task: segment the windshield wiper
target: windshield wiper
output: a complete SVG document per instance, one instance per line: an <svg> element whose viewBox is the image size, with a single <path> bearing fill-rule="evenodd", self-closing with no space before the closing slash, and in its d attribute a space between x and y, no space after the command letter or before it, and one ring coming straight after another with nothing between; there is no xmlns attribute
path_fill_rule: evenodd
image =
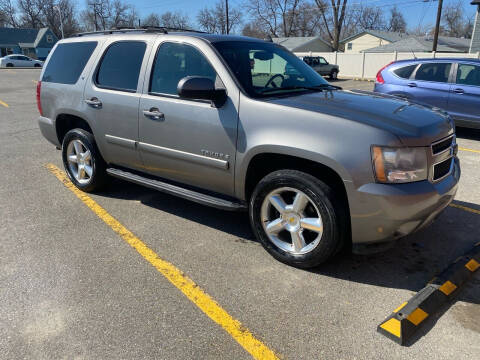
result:
<svg viewBox="0 0 480 360"><path fill-rule="evenodd" d="M287 90L307 90L320 91L320 92L327 89L341 89L340 87L328 84L319 84L321 85L313 86L291 86L275 88L264 89L259 92L262 94L266 94L272 92Z"/></svg>

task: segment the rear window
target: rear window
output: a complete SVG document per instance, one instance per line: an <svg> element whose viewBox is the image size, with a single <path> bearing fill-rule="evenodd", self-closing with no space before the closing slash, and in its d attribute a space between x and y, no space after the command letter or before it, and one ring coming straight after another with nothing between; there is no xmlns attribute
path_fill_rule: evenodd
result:
<svg viewBox="0 0 480 360"><path fill-rule="evenodd" d="M425 81L440 82L447 83L448 81L451 65L450 63L425 63L420 66L416 73L415 79Z"/></svg>
<svg viewBox="0 0 480 360"><path fill-rule="evenodd" d="M415 65L411 65L403 67L398 68L393 71L395 74L401 78L405 79L409 79L411 75L417 66L417 64L413 64Z"/></svg>
<svg viewBox="0 0 480 360"><path fill-rule="evenodd" d="M43 75L42 80L44 82L49 82L67 84L75 84L94 50L97 45L97 42L75 42L71 43L59 44L56 48L49 61Z"/></svg>
<svg viewBox="0 0 480 360"><path fill-rule="evenodd" d="M115 42L106 50L97 73L96 80L97 86L110 89L134 92L137 88L138 81L140 70L146 47L145 42L129 41Z"/></svg>

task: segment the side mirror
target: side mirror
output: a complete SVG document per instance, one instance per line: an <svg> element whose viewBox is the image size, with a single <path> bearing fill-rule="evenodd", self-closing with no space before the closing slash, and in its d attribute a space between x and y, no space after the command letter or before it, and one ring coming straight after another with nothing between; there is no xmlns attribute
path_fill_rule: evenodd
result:
<svg viewBox="0 0 480 360"><path fill-rule="evenodd" d="M197 99L209 100L218 108L224 105L227 99L227 97L225 89L215 89L215 83L210 79L206 77L194 76L187 76L180 80L177 86L177 91L178 95L182 98L189 99Z"/></svg>

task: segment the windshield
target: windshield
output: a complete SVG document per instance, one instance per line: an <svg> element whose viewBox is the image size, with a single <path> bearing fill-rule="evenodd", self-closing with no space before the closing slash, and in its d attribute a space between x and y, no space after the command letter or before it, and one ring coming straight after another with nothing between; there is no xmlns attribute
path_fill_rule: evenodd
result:
<svg viewBox="0 0 480 360"><path fill-rule="evenodd" d="M224 42L218 42L213 44L227 63L233 73L249 96L255 98L282 94L296 93L300 91L313 90L319 90L329 86L328 82L303 61L287 50L283 47L273 43L240 41L226 41Z"/></svg>

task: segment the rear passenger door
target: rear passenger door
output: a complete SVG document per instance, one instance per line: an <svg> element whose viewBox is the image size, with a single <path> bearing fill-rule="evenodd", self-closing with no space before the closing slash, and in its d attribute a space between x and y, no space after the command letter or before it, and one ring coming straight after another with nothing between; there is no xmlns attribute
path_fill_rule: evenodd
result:
<svg viewBox="0 0 480 360"><path fill-rule="evenodd" d="M207 44L197 39L187 39L183 37L179 43L174 40L165 41L159 40L158 46L151 56L151 68L149 68L139 109L139 133L140 141L138 146L147 172L161 177L228 195L233 195L234 187L234 172L237 132L239 92L213 50ZM208 101L202 100L182 99L177 95L177 83L186 76L199 76L211 78L218 88L226 88L228 96L226 103L220 108L215 107Z"/></svg>
<svg viewBox="0 0 480 360"><path fill-rule="evenodd" d="M86 116L94 123L97 130L96 140L106 161L114 164L138 169L142 167L141 160L136 148L136 141L138 141L138 110L144 71L148 58L148 54L151 47L147 39L133 36L129 36L128 40L119 40L114 38L104 44L103 54L97 64L86 85L84 95L84 107Z"/></svg>
<svg viewBox="0 0 480 360"><path fill-rule="evenodd" d="M472 125L471 122L476 123L475 125L480 126L480 66L476 64L459 63L456 75L456 80L452 88L449 102L448 111L460 125L462 121L470 123L464 125Z"/></svg>
<svg viewBox="0 0 480 360"><path fill-rule="evenodd" d="M448 102L451 86L450 81L451 77L452 63L448 62L434 62L430 63L423 63L417 68L413 77L406 85L411 89L407 92L410 94L410 99L422 104L425 104L441 108L446 110L448 106Z"/></svg>

